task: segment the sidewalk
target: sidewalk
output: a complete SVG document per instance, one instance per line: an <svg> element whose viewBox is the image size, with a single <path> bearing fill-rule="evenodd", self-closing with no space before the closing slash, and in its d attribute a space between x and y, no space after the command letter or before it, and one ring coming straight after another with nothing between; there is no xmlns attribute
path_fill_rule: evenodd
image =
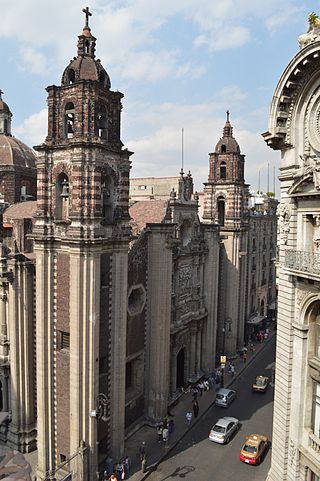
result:
<svg viewBox="0 0 320 481"><path fill-rule="evenodd" d="M145 425L138 430L125 441L125 454L129 456L131 461L130 473L129 477L130 481L141 481L146 479L163 459L171 452L188 431L185 416L188 409L192 410L192 397L191 393L186 393L181 395L178 402L174 407L170 408L175 423L174 428L166 445L159 443L156 428ZM266 344L272 340L275 334L274 326L270 325L270 337L268 341L261 344L256 342L253 343L255 350L253 353L248 350L248 357L245 363L239 355L234 362L236 374L233 378L226 370L224 377L224 387L230 387L232 384L253 361L257 354L263 350ZM208 391L204 392L202 396L198 395L199 413L197 419L193 418L191 426L194 426L208 410L214 402L216 392L213 388ZM147 466L147 472L142 474L138 453L142 441L146 442Z"/></svg>

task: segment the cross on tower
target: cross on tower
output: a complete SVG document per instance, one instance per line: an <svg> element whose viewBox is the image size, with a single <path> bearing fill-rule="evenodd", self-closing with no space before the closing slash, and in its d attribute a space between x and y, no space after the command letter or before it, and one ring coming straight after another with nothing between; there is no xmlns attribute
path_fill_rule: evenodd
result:
<svg viewBox="0 0 320 481"><path fill-rule="evenodd" d="M2 94L3 94L5 93L1 90L3 89L0 89L0 100L2 100Z"/></svg>
<svg viewBox="0 0 320 481"><path fill-rule="evenodd" d="M227 121L229 121L229 117L230 113L228 109L226 113L227 115Z"/></svg>
<svg viewBox="0 0 320 481"><path fill-rule="evenodd" d="M85 13L86 19L85 27L89 28L89 16L92 16L92 14L89 10L89 7L85 7L87 8L83 8L82 11Z"/></svg>

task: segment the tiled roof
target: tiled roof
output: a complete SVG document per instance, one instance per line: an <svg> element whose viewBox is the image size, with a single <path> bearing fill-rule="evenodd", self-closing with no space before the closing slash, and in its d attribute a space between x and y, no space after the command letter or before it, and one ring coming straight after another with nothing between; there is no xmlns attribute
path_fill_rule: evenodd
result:
<svg viewBox="0 0 320 481"><path fill-rule="evenodd" d="M134 234L137 235L144 228L147 223L161 223L165 215L168 201L166 200L151 200L149 201L140 201L135 203L130 207L129 212L132 219L130 222Z"/></svg>
<svg viewBox="0 0 320 481"><path fill-rule="evenodd" d="M3 216L3 221L6 222L10 222L10 220L29 218L29 219L33 217L36 211L37 205L37 201L25 201L27 202L22 202L14 204L10 206L4 211Z"/></svg>
<svg viewBox="0 0 320 481"><path fill-rule="evenodd" d="M18 139L12 136L0 134L0 167L6 165L15 165L24 167L35 168L36 166L36 156L32 149L26 145Z"/></svg>

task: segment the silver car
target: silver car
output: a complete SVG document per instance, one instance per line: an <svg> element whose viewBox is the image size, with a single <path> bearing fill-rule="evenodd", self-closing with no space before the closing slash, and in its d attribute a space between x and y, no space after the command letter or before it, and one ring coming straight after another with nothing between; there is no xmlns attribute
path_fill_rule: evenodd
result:
<svg viewBox="0 0 320 481"><path fill-rule="evenodd" d="M209 439L214 442L222 444L228 443L232 435L240 429L240 425L239 420L233 417L223 417L217 421L210 431L209 435Z"/></svg>
<svg viewBox="0 0 320 481"><path fill-rule="evenodd" d="M220 388L217 393L216 395L215 404L217 406L223 407L227 407L233 402L236 397L236 391L228 389L222 388Z"/></svg>

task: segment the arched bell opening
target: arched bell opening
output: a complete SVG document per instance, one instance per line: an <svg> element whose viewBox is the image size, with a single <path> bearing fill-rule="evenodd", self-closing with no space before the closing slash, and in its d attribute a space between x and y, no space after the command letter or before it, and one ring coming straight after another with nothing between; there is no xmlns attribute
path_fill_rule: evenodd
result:
<svg viewBox="0 0 320 481"><path fill-rule="evenodd" d="M75 130L75 108L73 103L72 102L68 102L65 107L64 122L65 137L69 139L73 138Z"/></svg>
<svg viewBox="0 0 320 481"><path fill-rule="evenodd" d="M68 82L69 84L73 84L75 81L75 73L74 69L70 69L68 72Z"/></svg>
<svg viewBox="0 0 320 481"><path fill-rule="evenodd" d="M101 186L101 193L102 215L105 222L113 222L114 200L114 183L112 177L108 175L102 177Z"/></svg>
<svg viewBox="0 0 320 481"><path fill-rule="evenodd" d="M185 353L183 348L182 347L178 353L176 363L176 387L177 389L184 386L185 382Z"/></svg>
<svg viewBox="0 0 320 481"><path fill-rule="evenodd" d="M55 216L57 220L67 220L69 216L69 200L70 196L69 191L69 181L68 176L64 173L60 173L57 179L56 184L56 207Z"/></svg>
<svg viewBox="0 0 320 481"><path fill-rule="evenodd" d="M220 165L220 178L221 180L225 180L226 178L227 171L226 170L226 162L222 161ZM221 148L222 150L222 147L225 147L223 144Z"/></svg>
<svg viewBox="0 0 320 481"><path fill-rule="evenodd" d="M260 316L264 316L265 310L265 306L264 299L262 299L260 305Z"/></svg>
<svg viewBox="0 0 320 481"><path fill-rule="evenodd" d="M224 226L225 222L225 201L224 197L218 197L217 202L218 224L219 223L220 226Z"/></svg>
<svg viewBox="0 0 320 481"><path fill-rule="evenodd" d="M106 140L107 140L108 136L108 126L107 115L107 111L105 106L101 106L98 112L97 123L98 131L98 135L101 139Z"/></svg>
<svg viewBox="0 0 320 481"><path fill-rule="evenodd" d="M84 44L84 52L85 54L89 54L90 52L90 44L88 40L86 40Z"/></svg>

